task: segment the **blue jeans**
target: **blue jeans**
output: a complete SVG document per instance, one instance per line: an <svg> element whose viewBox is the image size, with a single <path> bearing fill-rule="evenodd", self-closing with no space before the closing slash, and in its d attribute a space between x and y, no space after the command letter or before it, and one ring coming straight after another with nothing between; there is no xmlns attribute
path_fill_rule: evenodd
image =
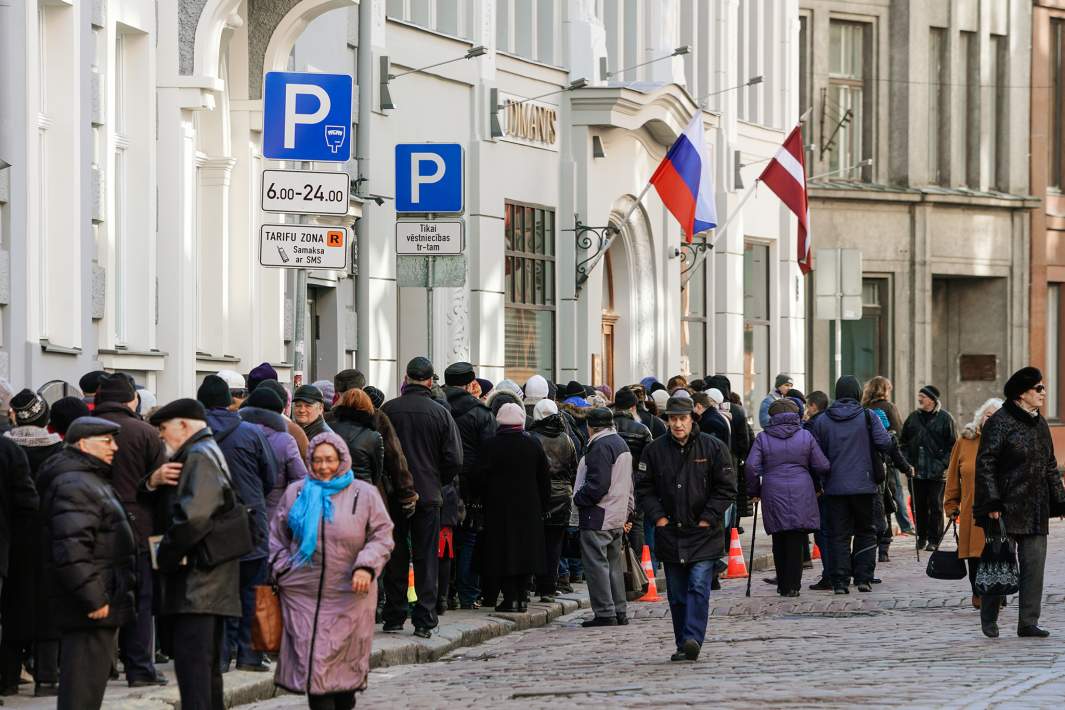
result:
<svg viewBox="0 0 1065 710"><path fill-rule="evenodd" d="M820 551L822 564L822 577L827 580L831 580L833 567L830 560L831 554L831 545L827 530L827 516L825 508L825 496L818 497L818 503L821 525L820 529L814 533L814 540Z"/></svg>
<svg viewBox="0 0 1065 710"><path fill-rule="evenodd" d="M455 538L457 565L457 577L455 584L460 604L469 605L473 604L480 595L479 576L474 567L474 558L478 532L473 529L460 527L455 530Z"/></svg>
<svg viewBox="0 0 1065 710"><path fill-rule="evenodd" d="M650 551L652 565L652 569L658 570L658 562L655 553L655 520L649 520L645 515L643 522L644 532L644 540Z"/></svg>
<svg viewBox="0 0 1065 710"><path fill-rule="evenodd" d="M560 559L559 566L559 576L565 576L572 582L574 576L583 574L583 565L580 557L565 557L565 550L574 548L579 545L579 532L578 527L566 527L566 534L563 544L563 555Z"/></svg>
<svg viewBox="0 0 1065 710"><path fill-rule="evenodd" d="M223 667L227 667L235 649L237 665L260 665L263 661L263 654L253 649L251 641L251 628L255 613L255 586L264 583L267 577L267 559L262 558L253 560L241 560L239 564L240 574L240 593L242 613L242 618L228 617L224 619L224 633L220 659Z"/></svg>
<svg viewBox="0 0 1065 710"><path fill-rule="evenodd" d="M668 598L676 643L678 651L685 640L693 639L702 646L705 636L709 611L710 590L714 565L714 560L706 560L687 564L664 562Z"/></svg>

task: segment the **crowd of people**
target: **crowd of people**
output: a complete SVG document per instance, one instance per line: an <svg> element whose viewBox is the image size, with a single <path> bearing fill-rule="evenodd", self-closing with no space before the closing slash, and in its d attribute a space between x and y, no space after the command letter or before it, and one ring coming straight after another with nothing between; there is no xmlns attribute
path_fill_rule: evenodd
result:
<svg viewBox="0 0 1065 710"><path fill-rule="evenodd" d="M1020 577L1019 636L1046 636L1038 625L1049 517L1065 513L1065 492L1044 418L1045 385L1038 370L1026 367L1009 378L1004 397L986 402L959 436L935 386L920 388L917 410L902 423L887 378L840 377L832 393L800 393L783 373L757 409L758 436L728 377L646 379L617 390L531 376L525 383L481 380L470 363L451 363L440 378L429 359L410 360L399 396L389 400L356 369L290 391L266 362L244 376L230 369L204 377L195 395L158 406L153 394L122 373L90 372L78 382L82 394L50 402L29 388L16 392L0 381L0 405L6 420L0 442L0 694L15 694L26 669L38 696L56 695L59 708L100 708L108 679L118 677L118 660L130 687L167 684L155 664L172 658L184 709L223 709L223 675L231 669L272 673L279 688L307 695L310 708L350 709L366 684L374 628L398 634L410 619L415 636L429 639L448 610L486 607L515 614L586 581L593 615L583 627L628 625L625 550L649 551L654 571L663 568L675 638L673 661L696 661L705 640L711 590L718 588L731 530L758 505L772 545L777 593L788 598L801 595L803 568L811 565L810 534L822 555L822 578L808 588L842 594L872 591L878 563L888 563L895 525L924 549L938 548L947 518L959 522L958 556L967 560L984 634L995 637L1002 598L978 596L975 580L985 528L1001 526L1018 544ZM270 584L278 590L284 628L278 655L269 658L252 642L257 587Z"/></svg>

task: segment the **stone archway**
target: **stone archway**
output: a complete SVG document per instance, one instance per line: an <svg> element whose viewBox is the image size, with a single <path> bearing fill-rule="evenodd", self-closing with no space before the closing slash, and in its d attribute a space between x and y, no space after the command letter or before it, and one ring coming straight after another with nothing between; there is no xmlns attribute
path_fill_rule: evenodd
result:
<svg viewBox="0 0 1065 710"><path fill-rule="evenodd" d="M641 377L655 373L658 360L657 329L655 319L657 304L655 277L655 258L651 225L642 205L637 206L626 222L622 221L636 202L635 196L627 195L615 201L610 214L610 224L620 232L610 250L613 281L613 303L616 319L613 324L615 378L620 385L638 381Z"/></svg>

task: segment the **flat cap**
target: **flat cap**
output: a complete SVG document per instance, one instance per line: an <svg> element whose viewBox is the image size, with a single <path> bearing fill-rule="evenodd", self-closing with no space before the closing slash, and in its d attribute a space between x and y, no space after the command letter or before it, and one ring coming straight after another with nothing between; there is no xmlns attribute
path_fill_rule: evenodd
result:
<svg viewBox="0 0 1065 710"><path fill-rule="evenodd" d="M473 364L466 362L457 362L450 365L445 369L444 374L445 384L449 386L460 387L464 386L472 382L476 379Z"/></svg>
<svg viewBox="0 0 1065 710"><path fill-rule="evenodd" d="M292 402L300 401L318 403L324 405L324 398L322 392L316 387L312 385L302 385L293 393Z"/></svg>
<svg viewBox="0 0 1065 710"><path fill-rule="evenodd" d="M174 419L185 419L206 421L206 411L204 407L199 401L189 398L182 398L169 403L158 410L150 417L149 422L153 427Z"/></svg>
<svg viewBox="0 0 1065 710"><path fill-rule="evenodd" d="M595 407L589 412L586 419L589 427L598 428L606 428L614 426L614 418L613 413L610 409L603 407Z"/></svg>
<svg viewBox="0 0 1065 710"><path fill-rule="evenodd" d="M66 444L73 445L78 441L89 437L119 434L121 427L117 424L102 418L90 416L83 416L74 420L68 428L64 440Z"/></svg>
<svg viewBox="0 0 1065 710"><path fill-rule="evenodd" d="M667 400L664 414L668 416L671 415L683 415L685 414L692 415L694 410L694 403L690 396L686 397L673 396Z"/></svg>
<svg viewBox="0 0 1065 710"><path fill-rule="evenodd" d="M419 356L410 360L406 367L406 374L409 380L420 381L429 380L433 378L434 374L433 366L430 360L424 357Z"/></svg>

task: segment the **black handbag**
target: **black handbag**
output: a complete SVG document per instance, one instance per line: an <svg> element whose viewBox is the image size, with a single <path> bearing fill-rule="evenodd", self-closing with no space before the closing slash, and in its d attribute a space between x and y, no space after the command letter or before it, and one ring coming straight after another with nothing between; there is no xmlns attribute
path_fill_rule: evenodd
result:
<svg viewBox="0 0 1065 710"><path fill-rule="evenodd" d="M257 533L266 531L258 531L254 510L244 505L236 491L224 461L216 461L225 481L223 509L211 517L212 526L211 530L202 541L199 552L199 560L202 565L210 567L241 558L253 550L257 542L261 542L262 538Z"/></svg>
<svg viewBox="0 0 1065 710"><path fill-rule="evenodd" d="M926 571L927 577L944 580L959 580L966 577L968 573L965 562L958 557L957 551L958 537L956 527L956 521L952 518L950 528L945 531L939 542L936 550L932 552L927 564ZM945 550L941 549L942 542L948 531L952 531L955 543L955 550Z"/></svg>
<svg viewBox="0 0 1065 710"><path fill-rule="evenodd" d="M985 530L985 546L978 564L975 582L976 593L981 596L1004 596L1016 593L1019 589L1019 570L1014 543L1007 534L1001 516L997 522L997 526L993 524Z"/></svg>

